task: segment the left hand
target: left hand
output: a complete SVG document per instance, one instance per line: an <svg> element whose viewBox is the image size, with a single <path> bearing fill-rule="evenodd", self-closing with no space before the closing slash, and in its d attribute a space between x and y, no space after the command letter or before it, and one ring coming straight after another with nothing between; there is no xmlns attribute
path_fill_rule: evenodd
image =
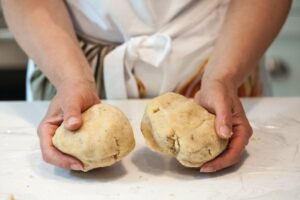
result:
<svg viewBox="0 0 300 200"><path fill-rule="evenodd" d="M226 82L227 81L213 80L207 81L203 83L200 90L196 93L195 97L195 101L205 108L210 112L216 114L216 118L215 125L216 131L219 137L224 138L229 138L229 143L226 150L214 159L206 163L201 167L200 172L214 172L233 165L238 163L245 148L252 134L252 129L246 117L244 110L240 101L237 95L237 90L234 85Z"/></svg>
<svg viewBox="0 0 300 200"><path fill-rule="evenodd" d="M74 79L71 80L65 80L65 82L57 88L57 93L50 103L48 110L46 115L40 124L38 130L38 134L40 141L40 145L44 161L59 167L79 171L83 169L82 163L77 159L58 150L52 143L52 139L57 129L62 123L64 120L64 128L68 130L73 131L78 130L81 126L83 122L82 116L82 112L83 112L95 104L101 103L96 93L96 87L93 81Z"/></svg>

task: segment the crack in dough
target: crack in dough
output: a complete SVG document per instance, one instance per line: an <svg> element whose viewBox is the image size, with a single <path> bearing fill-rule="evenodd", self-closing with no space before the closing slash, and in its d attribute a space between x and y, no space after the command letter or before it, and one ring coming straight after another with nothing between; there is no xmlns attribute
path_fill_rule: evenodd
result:
<svg viewBox="0 0 300 200"><path fill-rule="evenodd" d="M120 147L118 139L115 137L114 138L116 146L116 152L113 157L114 157L115 160L118 160L120 153Z"/></svg>
<svg viewBox="0 0 300 200"><path fill-rule="evenodd" d="M168 136L167 135L167 140L169 144L172 144L169 147L171 153L175 156L177 155L180 150L180 147L179 138L176 134L175 130L173 129L172 128L170 132L172 133Z"/></svg>

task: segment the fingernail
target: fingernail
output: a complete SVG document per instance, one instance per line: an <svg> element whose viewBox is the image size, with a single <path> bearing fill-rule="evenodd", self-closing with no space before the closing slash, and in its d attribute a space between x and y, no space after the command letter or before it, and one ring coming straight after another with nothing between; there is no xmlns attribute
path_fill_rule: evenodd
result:
<svg viewBox="0 0 300 200"><path fill-rule="evenodd" d="M79 120L77 119L78 118L72 117L68 119L67 122L68 126L72 126L76 124L78 124Z"/></svg>
<svg viewBox="0 0 300 200"><path fill-rule="evenodd" d="M231 130L228 128L228 126L223 125L221 126L219 132L220 130L220 135L225 138L229 138L232 134Z"/></svg>
<svg viewBox="0 0 300 200"><path fill-rule="evenodd" d="M82 166L79 164L73 164L69 167L73 170L78 171L82 170Z"/></svg>
<svg viewBox="0 0 300 200"><path fill-rule="evenodd" d="M208 173L215 172L215 169L211 167L202 167L200 170L200 172L204 173Z"/></svg>

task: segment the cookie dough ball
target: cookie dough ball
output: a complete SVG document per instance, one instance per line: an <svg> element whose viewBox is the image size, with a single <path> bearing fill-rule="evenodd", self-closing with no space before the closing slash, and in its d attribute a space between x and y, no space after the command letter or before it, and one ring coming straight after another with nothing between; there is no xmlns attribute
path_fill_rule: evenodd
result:
<svg viewBox="0 0 300 200"><path fill-rule="evenodd" d="M201 167L206 162L218 156L227 146L228 140L222 139L217 136L214 125L215 121L215 116L193 101L181 95L173 93L167 93L154 99L147 105L141 124L141 130L144 136L146 143L152 150L173 156L183 165L187 167Z"/></svg>
<svg viewBox="0 0 300 200"><path fill-rule="evenodd" d="M52 141L55 147L61 151L78 159L83 163L83 171L88 171L95 168L109 166L120 160L130 152L135 147L135 142L133 132L130 124L127 118L120 110L113 106L101 103L93 106L87 110L82 114L83 122L82 127L76 131L70 131L65 129L63 124L57 129Z"/></svg>

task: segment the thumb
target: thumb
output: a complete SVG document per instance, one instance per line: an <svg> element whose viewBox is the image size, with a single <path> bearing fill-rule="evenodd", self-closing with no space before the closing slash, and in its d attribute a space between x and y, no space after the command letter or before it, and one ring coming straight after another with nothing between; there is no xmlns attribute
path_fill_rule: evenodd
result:
<svg viewBox="0 0 300 200"><path fill-rule="evenodd" d="M227 100L222 99L221 101L216 101L215 107L216 119L215 123L216 127L217 134L222 138L226 139L231 137L233 133L232 130L232 103L231 103Z"/></svg>
<svg viewBox="0 0 300 200"><path fill-rule="evenodd" d="M82 124L81 107L79 102L73 101L71 101L73 102L66 105L62 108L64 115L64 127L69 130L72 131L76 130L80 128Z"/></svg>

